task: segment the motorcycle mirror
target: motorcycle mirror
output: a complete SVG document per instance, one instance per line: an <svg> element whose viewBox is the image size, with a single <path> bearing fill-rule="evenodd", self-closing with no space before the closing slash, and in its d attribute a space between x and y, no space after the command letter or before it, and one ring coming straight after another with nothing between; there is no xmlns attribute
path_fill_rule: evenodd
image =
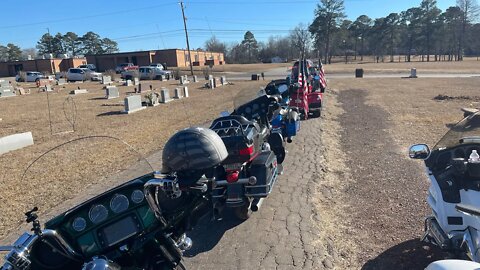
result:
<svg viewBox="0 0 480 270"><path fill-rule="evenodd" d="M454 206L457 211L467 215L478 217L480 217L480 208L475 207L475 206L463 204L458 204Z"/></svg>
<svg viewBox="0 0 480 270"><path fill-rule="evenodd" d="M429 145L423 144L414 144L416 145L412 145L409 150L409 157L413 159L420 159L424 160L429 158L428 157L430 156L430 150L428 146Z"/></svg>

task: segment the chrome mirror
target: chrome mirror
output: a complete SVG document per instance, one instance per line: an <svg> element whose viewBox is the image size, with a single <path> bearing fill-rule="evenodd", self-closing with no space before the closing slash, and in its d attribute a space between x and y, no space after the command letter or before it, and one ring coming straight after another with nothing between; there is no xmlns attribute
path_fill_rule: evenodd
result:
<svg viewBox="0 0 480 270"><path fill-rule="evenodd" d="M409 150L409 157L413 159L420 159L424 160L427 159L430 155L430 150L428 146L429 145L423 144L414 144L416 145L412 145Z"/></svg>

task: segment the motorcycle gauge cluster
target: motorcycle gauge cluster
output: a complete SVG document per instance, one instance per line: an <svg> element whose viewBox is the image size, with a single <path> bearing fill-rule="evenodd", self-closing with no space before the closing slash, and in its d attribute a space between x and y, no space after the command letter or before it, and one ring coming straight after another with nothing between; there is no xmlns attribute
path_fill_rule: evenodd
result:
<svg viewBox="0 0 480 270"><path fill-rule="evenodd" d="M137 204L142 202L144 198L144 193L140 190L136 189L138 190L134 190L131 195L131 199L134 203L138 203Z"/></svg>
<svg viewBox="0 0 480 270"><path fill-rule="evenodd" d="M111 210L115 213L120 213L128 209L129 205L129 201L127 197L124 195L120 194L116 194L111 200L110 202L110 206Z"/></svg>

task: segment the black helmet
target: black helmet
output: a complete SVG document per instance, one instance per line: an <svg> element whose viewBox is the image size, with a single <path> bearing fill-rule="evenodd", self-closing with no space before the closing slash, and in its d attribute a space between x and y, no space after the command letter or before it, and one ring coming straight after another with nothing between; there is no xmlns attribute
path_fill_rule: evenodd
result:
<svg viewBox="0 0 480 270"><path fill-rule="evenodd" d="M173 135L167 142L163 150L162 161L162 173L188 171L197 171L210 168L219 164L227 158L228 154L227 150L221 138L211 129L198 127L192 127L180 131Z"/></svg>

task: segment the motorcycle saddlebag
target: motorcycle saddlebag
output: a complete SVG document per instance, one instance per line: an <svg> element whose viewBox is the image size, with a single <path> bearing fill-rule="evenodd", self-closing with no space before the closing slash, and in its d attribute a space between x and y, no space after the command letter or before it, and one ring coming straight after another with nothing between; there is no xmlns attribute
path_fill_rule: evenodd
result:
<svg viewBox="0 0 480 270"><path fill-rule="evenodd" d="M262 151L252 162L249 171L249 176L256 176L257 181L255 185L245 185L245 195L253 197L266 197L272 190L274 184L275 184L278 175L276 155L272 151Z"/></svg>

